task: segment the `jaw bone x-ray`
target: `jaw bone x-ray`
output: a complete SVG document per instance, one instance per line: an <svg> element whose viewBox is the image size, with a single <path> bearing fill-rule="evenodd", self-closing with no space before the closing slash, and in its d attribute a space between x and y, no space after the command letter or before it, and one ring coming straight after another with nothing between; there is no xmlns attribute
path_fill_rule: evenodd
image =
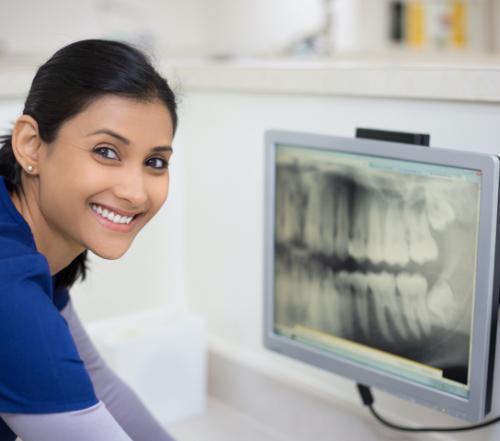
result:
<svg viewBox="0 0 500 441"><path fill-rule="evenodd" d="M275 322L278 327L291 330L299 326L344 339L443 370L443 376L466 384L474 286L479 187L476 182L444 176L413 173L398 168L371 167L366 159L343 160L340 156L321 161L309 155L307 150L291 154L284 148L277 152L276 187Z"/></svg>

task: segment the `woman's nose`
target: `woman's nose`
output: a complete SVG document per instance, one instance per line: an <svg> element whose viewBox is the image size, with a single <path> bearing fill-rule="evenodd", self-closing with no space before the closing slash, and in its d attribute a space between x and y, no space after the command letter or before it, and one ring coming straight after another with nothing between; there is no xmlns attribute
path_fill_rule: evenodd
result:
<svg viewBox="0 0 500 441"><path fill-rule="evenodd" d="M144 177L142 171L139 171L127 169L120 174L119 181L115 186L114 191L116 197L126 200L135 208L143 208L148 199L146 189Z"/></svg>

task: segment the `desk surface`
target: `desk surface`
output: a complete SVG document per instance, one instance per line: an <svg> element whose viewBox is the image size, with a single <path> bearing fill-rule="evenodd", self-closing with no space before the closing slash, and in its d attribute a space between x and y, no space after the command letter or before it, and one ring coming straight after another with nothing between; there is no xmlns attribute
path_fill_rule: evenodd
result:
<svg viewBox="0 0 500 441"><path fill-rule="evenodd" d="M237 411L213 397L209 397L207 401L207 407L204 415L173 424L168 429L171 434L179 441L253 441L257 440L264 441L293 441L267 427L250 417Z"/></svg>

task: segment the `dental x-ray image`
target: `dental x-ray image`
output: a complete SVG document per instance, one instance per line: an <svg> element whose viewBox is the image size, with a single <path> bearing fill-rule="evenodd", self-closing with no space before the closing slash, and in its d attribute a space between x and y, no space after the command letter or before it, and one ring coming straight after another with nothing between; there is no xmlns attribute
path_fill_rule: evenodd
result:
<svg viewBox="0 0 500 441"><path fill-rule="evenodd" d="M322 156L314 155L307 149L280 147L276 152L275 207L275 322L278 327L293 329L300 326L347 340L441 370L444 377L464 384L468 383L469 346L473 300L479 208L479 186L477 181L465 179L459 175L429 173L401 162L386 162L383 167L363 155L346 157L334 152L324 152Z"/></svg>

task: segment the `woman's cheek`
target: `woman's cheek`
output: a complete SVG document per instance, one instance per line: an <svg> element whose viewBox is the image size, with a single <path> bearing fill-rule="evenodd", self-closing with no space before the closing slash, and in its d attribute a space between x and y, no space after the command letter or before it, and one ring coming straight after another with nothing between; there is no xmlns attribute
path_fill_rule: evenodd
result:
<svg viewBox="0 0 500 441"><path fill-rule="evenodd" d="M155 213L161 208L166 201L168 197L169 189L169 179L167 174L167 180L163 181L161 186L157 184L154 197L155 201Z"/></svg>

